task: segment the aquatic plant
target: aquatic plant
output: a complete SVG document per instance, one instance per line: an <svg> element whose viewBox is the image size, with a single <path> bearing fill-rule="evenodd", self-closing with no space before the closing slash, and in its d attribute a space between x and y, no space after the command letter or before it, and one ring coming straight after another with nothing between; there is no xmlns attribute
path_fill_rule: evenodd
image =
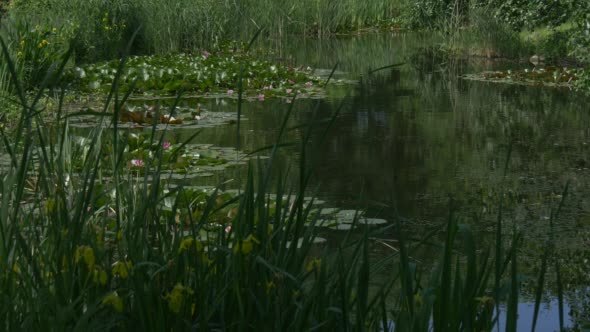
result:
<svg viewBox="0 0 590 332"><path fill-rule="evenodd" d="M436 268L425 278L420 278L422 269L410 255L415 249L430 244L437 230L414 242L405 237L401 217L382 228L347 233L330 251L316 245L322 210L314 210L314 199L306 200L306 191L311 172L306 166L315 160L305 152L317 123L333 124L339 111L327 118L314 119L297 127L303 131L296 188L285 188L286 171L272 168L278 150L287 144L284 139L292 103L278 132L277 142L252 154L269 153L270 159L255 158L235 195L216 188L198 188L166 183L164 170L190 151L198 132L182 142L170 142L154 122L146 135L138 135L121 126L120 119L129 94L120 95L117 82L122 79L124 63L120 61L101 111L86 112L97 119L82 141L71 135L70 121L81 114L66 114L59 108L51 124L38 114L41 93L30 101L21 87L16 92L23 106L17 129L12 132L1 132L7 162L0 171L0 319L3 328L37 330L49 327L58 330L150 330L241 329L290 330L316 329L337 330L422 330L491 329L497 322L499 302L508 300L508 331L516 327L519 281L518 264L519 232L506 240L500 202L495 246L485 247L481 258L470 229L450 214ZM370 257L371 250L384 242L379 236L396 225L397 244L388 256L375 262ZM344 217L352 226L375 223L355 212L329 210L322 215ZM371 277L378 270L387 271L388 279L376 285ZM178 98L166 114L174 116ZM238 89L238 108L243 93ZM15 79L14 66L9 66Z"/></svg>
<svg viewBox="0 0 590 332"><path fill-rule="evenodd" d="M139 94L161 95L175 94L181 91L187 93L216 93L225 92L231 97L238 84L238 77L243 71L243 89L247 92L254 91L259 101L263 95L285 95L284 89L304 89L311 93L319 91L313 88L313 82L319 82L320 78L312 76L311 70L293 68L263 60L259 60L240 51L229 48L203 56L202 54L180 54L161 56L142 56L130 57L127 61L126 68L119 83L121 91ZM118 66L117 61L106 62L76 67L67 74L67 79L71 82L74 89L82 92L95 93L100 92L105 93L109 91Z"/></svg>
<svg viewBox="0 0 590 332"><path fill-rule="evenodd" d="M131 36L138 31L132 50L132 54L167 54L212 47L219 39L248 37L263 26L269 36L276 37L291 34L311 34L319 36L340 32L356 31L361 28L391 23L400 8L399 1L370 0L364 1L349 0L341 1L337 6L327 0L282 1L254 0L235 2L204 0L181 0L171 5L165 0L115 0L111 1L91 0L47 0L40 2L12 0L5 16L15 20L28 20L32 24L59 28L64 27L71 31L67 36L76 37L72 44L77 62L93 62L115 58Z"/></svg>
<svg viewBox="0 0 590 332"><path fill-rule="evenodd" d="M571 68L543 67L530 69L518 70L498 71L484 72L477 74L472 74L464 75L465 79L484 81L499 83L530 85L552 86L557 87L570 87L574 85L579 76L583 72L579 69Z"/></svg>

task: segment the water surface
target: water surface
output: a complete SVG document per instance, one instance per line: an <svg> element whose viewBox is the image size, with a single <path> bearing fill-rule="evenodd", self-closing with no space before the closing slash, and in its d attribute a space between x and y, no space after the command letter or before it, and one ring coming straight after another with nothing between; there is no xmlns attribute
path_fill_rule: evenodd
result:
<svg viewBox="0 0 590 332"><path fill-rule="evenodd" d="M496 69L521 67L527 65L477 59L449 60L432 52L433 42L424 36L407 34L370 34L362 36L325 40L292 40L279 46L277 57L291 65L309 65L324 74L338 62L336 79L345 78L359 83L330 85L327 98L319 100L296 100L289 126L329 118L338 111L332 128L326 134L323 126L318 125L312 130L311 143L305 149L306 166L312 168L311 191L334 206L345 208L366 208L368 213L391 220L398 214L408 220L407 227L418 236L446 221L451 203L461 222L473 223L482 244L493 236L493 225L502 199L506 224L524 232L525 238L522 257L524 267L534 269L549 232L549 217L561 200L565 185L569 185L563 209L554 222L558 255L563 260L566 283L582 288L589 283L590 265L582 259L590 254L590 116L587 97L565 89L518 86L460 80L461 74ZM251 151L274 144L284 116L291 105L282 99L244 103L239 142L241 150ZM224 146L237 146L236 125L205 128L198 141ZM281 149L280 169L291 169L291 185L297 185L297 170L301 155L299 145ZM210 111L236 111L236 100L217 98L183 101L188 105L201 104ZM284 141L298 143L306 135L306 128L292 128L285 134ZM195 130L175 130L178 139L190 136ZM397 63L405 64L369 74L374 69ZM230 172L208 181L213 182L232 177L235 173Z"/></svg>

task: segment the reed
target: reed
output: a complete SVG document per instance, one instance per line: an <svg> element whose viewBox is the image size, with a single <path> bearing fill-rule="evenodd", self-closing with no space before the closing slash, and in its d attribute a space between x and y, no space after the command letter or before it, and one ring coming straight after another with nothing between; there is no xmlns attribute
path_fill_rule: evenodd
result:
<svg viewBox="0 0 590 332"><path fill-rule="evenodd" d="M8 11L6 21L26 21L33 25L58 29L66 40L74 40L75 56L77 61L94 61L116 58L133 32L142 27L132 49L133 53L161 54L212 47L221 40L249 36L262 27L270 37L281 37L290 34L309 34L319 36L345 31L353 31L361 28L390 23L399 10L399 4L395 1L374 0L362 1L347 0L336 3L326 0L283 1L265 0L232 1L190 0L175 1L172 5L168 1L156 0L118 0L104 1L100 0L80 1L51 0L40 2L15 1Z"/></svg>
<svg viewBox="0 0 590 332"><path fill-rule="evenodd" d="M398 250L377 262L370 258L374 238L385 230L350 232L331 248L315 249L318 215L305 200L310 173L307 165L315 163L305 152L317 123L333 124L337 114L297 126L303 132L296 188L285 187L290 171L271 168L287 128L288 112L275 145L260 149L271 153L269 162L253 161L237 195L228 196L218 188L204 193L182 185L170 186L162 169L163 135L153 127L149 137L155 158L147 159L142 172L129 167L121 160L129 147L128 132L119 126L119 112L129 95L119 93L120 74L116 74L96 127L89 131L82 147L74 141L69 123L71 117L61 106L48 123L41 97L46 90L60 94L60 107L64 97L59 78L74 51L66 53L58 64L50 66L35 95L26 94L6 43L1 39L2 51L21 110L16 128L10 132L1 131L5 163L0 173L0 311L3 330L191 330L200 329L233 330L259 329L268 330L377 330L415 331L490 330L497 324L499 303L508 301L507 329L516 327L519 279L518 256L520 237L516 231L507 239L500 205L494 246L480 248L469 227L455 216L452 204L435 268L429 271L412 259L412 252L430 243L436 231L417 242L409 241L399 220L388 228L397 226ZM385 262L394 264L386 281L375 284L374 271L386 268ZM233 206L221 223L214 216ZM121 57L118 73L125 67L126 56ZM174 114L180 95L169 111ZM133 46L132 41L125 46L128 52ZM181 144L189 144L198 133Z"/></svg>

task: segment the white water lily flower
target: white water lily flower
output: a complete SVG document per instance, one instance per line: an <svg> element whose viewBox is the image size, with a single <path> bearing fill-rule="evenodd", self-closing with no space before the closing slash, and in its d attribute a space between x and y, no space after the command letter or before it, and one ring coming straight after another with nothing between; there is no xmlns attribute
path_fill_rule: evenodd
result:
<svg viewBox="0 0 590 332"><path fill-rule="evenodd" d="M84 69L80 68L81 67L76 67L75 70L76 73L79 78L84 78L86 77L86 73L85 73Z"/></svg>

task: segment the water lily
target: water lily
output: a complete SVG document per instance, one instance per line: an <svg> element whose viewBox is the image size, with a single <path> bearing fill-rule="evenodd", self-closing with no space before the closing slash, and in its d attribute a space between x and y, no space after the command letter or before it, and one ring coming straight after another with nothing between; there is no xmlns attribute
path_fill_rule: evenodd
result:
<svg viewBox="0 0 590 332"><path fill-rule="evenodd" d="M313 85L314 84L310 81L309 81L305 83L305 87L307 88L311 88Z"/></svg>
<svg viewBox="0 0 590 332"><path fill-rule="evenodd" d="M265 99L265 95L263 94L259 94L257 97L258 101L264 101Z"/></svg>
<svg viewBox="0 0 590 332"><path fill-rule="evenodd" d="M131 165L134 167L143 167L144 165L144 161L141 159L132 159L131 161Z"/></svg>
<svg viewBox="0 0 590 332"><path fill-rule="evenodd" d="M205 50L205 51L202 52L202 55L204 59L207 59L211 54L211 53Z"/></svg>
<svg viewBox="0 0 590 332"><path fill-rule="evenodd" d="M286 93L289 94L291 94L293 91L293 89L286 89Z"/></svg>
<svg viewBox="0 0 590 332"><path fill-rule="evenodd" d="M171 143L168 141L164 141L162 145L162 148L165 150L169 149L171 147Z"/></svg>
<svg viewBox="0 0 590 332"><path fill-rule="evenodd" d="M227 95L229 96L233 95L234 91L235 90L230 89L228 90L227 91Z"/></svg>

